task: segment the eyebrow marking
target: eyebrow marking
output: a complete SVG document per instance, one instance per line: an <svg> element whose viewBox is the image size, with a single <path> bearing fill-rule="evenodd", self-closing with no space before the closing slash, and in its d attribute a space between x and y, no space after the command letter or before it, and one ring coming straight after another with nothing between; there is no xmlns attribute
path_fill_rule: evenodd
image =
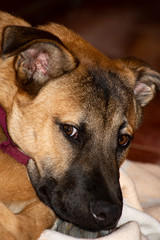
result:
<svg viewBox="0 0 160 240"><path fill-rule="evenodd" d="M123 124L120 129L120 130L122 134L126 134L126 133L132 136L134 131L133 130L132 126L129 124L127 118L125 118L125 120Z"/></svg>

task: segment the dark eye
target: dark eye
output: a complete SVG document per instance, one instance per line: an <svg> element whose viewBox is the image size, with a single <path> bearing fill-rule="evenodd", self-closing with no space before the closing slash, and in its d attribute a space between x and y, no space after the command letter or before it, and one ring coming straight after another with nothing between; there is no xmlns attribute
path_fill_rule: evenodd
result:
<svg viewBox="0 0 160 240"><path fill-rule="evenodd" d="M77 129L74 127L70 125L63 125L63 131L65 134L66 135L69 137L76 139L78 138L78 134L79 134Z"/></svg>
<svg viewBox="0 0 160 240"><path fill-rule="evenodd" d="M119 136L118 143L120 147L126 147L124 148L128 147L129 143L130 144L132 137L131 136L126 134L123 134Z"/></svg>

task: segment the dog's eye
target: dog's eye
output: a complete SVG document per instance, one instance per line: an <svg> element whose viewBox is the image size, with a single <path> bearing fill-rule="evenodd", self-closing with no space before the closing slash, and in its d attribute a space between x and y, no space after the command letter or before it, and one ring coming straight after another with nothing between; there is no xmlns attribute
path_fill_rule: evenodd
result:
<svg viewBox="0 0 160 240"><path fill-rule="evenodd" d="M78 138L78 130L74 127L70 125L63 125L63 132L69 137L76 139Z"/></svg>
<svg viewBox="0 0 160 240"><path fill-rule="evenodd" d="M124 148L128 147L129 143L130 144L132 137L131 136L126 134L123 134L119 136L118 143L120 147L126 147Z"/></svg>

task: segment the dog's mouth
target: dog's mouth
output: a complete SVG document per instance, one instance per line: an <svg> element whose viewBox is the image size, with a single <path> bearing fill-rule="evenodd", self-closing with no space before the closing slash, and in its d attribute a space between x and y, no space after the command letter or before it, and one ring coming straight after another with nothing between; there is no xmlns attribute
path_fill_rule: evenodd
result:
<svg viewBox="0 0 160 240"><path fill-rule="evenodd" d="M60 220L62 219L57 219L52 228L52 230L59 232L65 235L71 236L77 238L93 239L106 236L107 235L111 233L114 229L109 230L93 231L95 232L91 231L84 230L78 227L71 223L64 221Z"/></svg>

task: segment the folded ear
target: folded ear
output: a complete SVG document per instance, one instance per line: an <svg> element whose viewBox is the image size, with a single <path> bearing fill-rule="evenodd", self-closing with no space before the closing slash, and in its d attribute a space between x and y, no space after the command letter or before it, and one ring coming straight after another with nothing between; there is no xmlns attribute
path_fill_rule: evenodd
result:
<svg viewBox="0 0 160 240"><path fill-rule="evenodd" d="M58 77L72 70L76 65L76 61L72 54L69 51L57 37L50 33L36 28L30 27L13 26L9 26L5 28L3 34L2 47L2 51L1 55L5 58L12 56L16 56L15 64L16 76L16 80L18 85L25 91L33 95L37 94L43 85L50 80Z"/></svg>
<svg viewBox="0 0 160 240"><path fill-rule="evenodd" d="M135 80L134 91L135 97L139 104L143 107L147 105L154 97L156 92L160 92L160 73L151 68L148 64L143 61L133 57L130 57L123 60L127 63L128 67L134 72L135 76Z"/></svg>

